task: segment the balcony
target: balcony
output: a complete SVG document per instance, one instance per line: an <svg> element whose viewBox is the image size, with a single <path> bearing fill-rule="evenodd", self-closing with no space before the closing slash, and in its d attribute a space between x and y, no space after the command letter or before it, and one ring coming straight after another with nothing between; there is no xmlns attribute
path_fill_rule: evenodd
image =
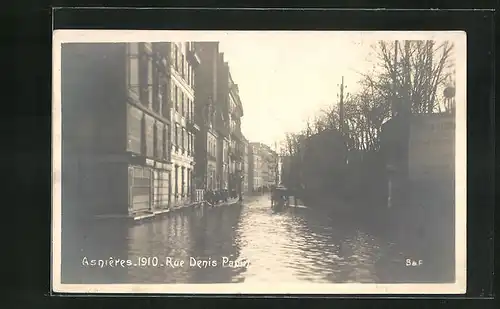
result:
<svg viewBox="0 0 500 309"><path fill-rule="evenodd" d="M230 130L228 125L223 124L219 123L216 124L216 129L217 133L221 135L222 136L226 137L230 134Z"/></svg>
<svg viewBox="0 0 500 309"><path fill-rule="evenodd" d="M243 135L240 128L232 128L231 131L231 136L238 140L242 141L243 139Z"/></svg>
<svg viewBox="0 0 500 309"><path fill-rule="evenodd" d="M242 151L239 150L239 149L231 147L229 150L229 155L232 160L236 161L240 161L243 157Z"/></svg>
<svg viewBox="0 0 500 309"><path fill-rule="evenodd" d="M187 118L186 121L186 126L188 130L192 132L196 132L200 131L200 127L196 123L193 118Z"/></svg>
<svg viewBox="0 0 500 309"><path fill-rule="evenodd" d="M186 53L188 62L195 67L197 67L199 64L200 66L201 61L195 50L194 46L192 43L188 42L186 45Z"/></svg>
<svg viewBox="0 0 500 309"><path fill-rule="evenodd" d="M240 118L240 114L237 108L232 108L230 111L231 116L235 118Z"/></svg>

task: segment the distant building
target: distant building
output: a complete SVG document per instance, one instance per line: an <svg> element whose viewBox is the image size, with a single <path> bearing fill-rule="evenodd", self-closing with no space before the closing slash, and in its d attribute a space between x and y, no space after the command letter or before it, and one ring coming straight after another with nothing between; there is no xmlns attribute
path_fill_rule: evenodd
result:
<svg viewBox="0 0 500 309"><path fill-rule="evenodd" d="M252 191L250 186L249 183L249 175L250 177L249 168L250 160L249 141L244 138L242 145L243 168L243 193L247 193Z"/></svg>
<svg viewBox="0 0 500 309"><path fill-rule="evenodd" d="M231 75L229 72L229 93L228 97L229 113L228 117L230 130L230 144L229 157L230 161L229 166L229 190L234 190L239 193L241 193L243 189L243 164L245 149L245 140L241 128L241 122L244 115L243 107L239 93L239 87L233 80Z"/></svg>
<svg viewBox="0 0 500 309"><path fill-rule="evenodd" d="M249 187L255 190L264 186L268 187L269 186L276 185L278 181L278 154L268 146L261 143L254 142L249 144L249 161L250 159L249 176L250 182Z"/></svg>

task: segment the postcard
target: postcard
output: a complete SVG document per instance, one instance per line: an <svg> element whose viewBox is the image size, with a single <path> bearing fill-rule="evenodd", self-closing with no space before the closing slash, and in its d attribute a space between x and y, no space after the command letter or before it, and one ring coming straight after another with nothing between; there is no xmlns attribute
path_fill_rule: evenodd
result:
<svg viewBox="0 0 500 309"><path fill-rule="evenodd" d="M53 132L52 287L55 293L278 294L463 294L466 290L466 33L458 31L411 32L357 31L186 31L56 30L53 36Z"/></svg>

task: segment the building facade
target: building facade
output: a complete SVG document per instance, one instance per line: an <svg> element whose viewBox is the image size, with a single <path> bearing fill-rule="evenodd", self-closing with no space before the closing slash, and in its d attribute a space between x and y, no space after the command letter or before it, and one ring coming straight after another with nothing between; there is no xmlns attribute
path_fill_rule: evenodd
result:
<svg viewBox="0 0 500 309"><path fill-rule="evenodd" d="M254 149L253 145L249 142L248 151L248 183L249 191L254 192L258 190L262 185L262 180L259 172L260 168L256 168L261 165L261 161L259 152Z"/></svg>
<svg viewBox="0 0 500 309"><path fill-rule="evenodd" d="M174 182L172 199L175 204L181 203L190 202L195 188L193 180L195 163L194 158L194 142L196 134L199 132L199 125L195 122L194 111L194 92L195 74L194 65L198 66L200 61L196 54L193 43L187 42L178 42L174 43L170 43L170 97L172 101L171 118L174 136L171 159L172 163L173 179Z"/></svg>
<svg viewBox="0 0 500 309"><path fill-rule="evenodd" d="M249 155L249 144L247 139L243 137L242 146L242 162L243 168L242 166L243 176L243 191L244 193L248 193L252 191L250 186L249 185L249 166L250 160Z"/></svg>
<svg viewBox="0 0 500 309"><path fill-rule="evenodd" d="M224 59L224 54L219 51L219 42L197 42L194 46L202 62L197 71L195 92L196 96L195 110L197 122L205 124L201 127L196 143L197 155L196 159L197 165L196 172L197 182L203 185L206 189L218 190L223 189L240 192L242 188L242 149L243 135L241 131L241 118L243 114L243 108L240 98L238 88L231 76L228 63Z"/></svg>
<svg viewBox="0 0 500 309"><path fill-rule="evenodd" d="M250 188L255 191L263 187L269 187L278 184L278 154L265 144L254 142L249 144L249 184Z"/></svg>
<svg viewBox="0 0 500 309"><path fill-rule="evenodd" d="M243 191L243 181L244 177L243 172L243 158L245 139L241 130L241 123L244 112L242 103L240 98L238 85L233 80L231 74L229 74L228 84L229 90L228 96L229 112L228 116L230 129L229 170L229 191L235 191L240 195Z"/></svg>
<svg viewBox="0 0 500 309"><path fill-rule="evenodd" d="M218 101L221 89L218 85L218 79L221 63L218 42L196 42L195 48L201 60L201 64L197 70L195 78L195 119L200 125L200 131L196 137L195 145L196 161L195 173L197 186L204 189L211 190L220 190L222 177L221 168L223 160L223 154L219 140L223 139L226 134L222 125L218 119L221 115L220 105Z"/></svg>
<svg viewBox="0 0 500 309"><path fill-rule="evenodd" d="M92 215L105 214L129 214L166 208L189 201L193 193L194 137L199 128L194 121L194 87L195 69L200 63L191 43L160 42L156 43L137 43L77 43L65 44L62 49L62 59L63 161L63 176L69 180L67 187L77 198L85 213Z"/></svg>

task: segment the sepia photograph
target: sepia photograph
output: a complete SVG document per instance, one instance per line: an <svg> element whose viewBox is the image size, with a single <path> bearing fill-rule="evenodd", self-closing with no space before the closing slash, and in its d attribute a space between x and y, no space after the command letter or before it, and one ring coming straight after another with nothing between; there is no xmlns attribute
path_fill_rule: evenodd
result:
<svg viewBox="0 0 500 309"><path fill-rule="evenodd" d="M52 291L68 293L253 294L463 294L466 290L466 32L457 31L206 31L58 30L53 34L52 257Z"/></svg>

